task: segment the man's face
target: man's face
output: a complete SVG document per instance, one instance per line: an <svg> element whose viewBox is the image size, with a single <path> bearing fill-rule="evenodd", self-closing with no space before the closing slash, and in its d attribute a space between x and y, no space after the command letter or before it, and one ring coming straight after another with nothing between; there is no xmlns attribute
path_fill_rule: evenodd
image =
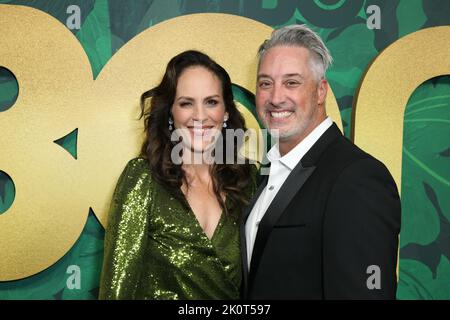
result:
<svg viewBox="0 0 450 320"><path fill-rule="evenodd" d="M326 116L324 104L327 90L327 83L325 79L318 82L311 68L309 50L299 47L276 46L268 50L262 58L257 76L256 105L258 115L260 119L269 130L272 136L278 137L280 142L294 146L304 139L308 134L324 120Z"/></svg>

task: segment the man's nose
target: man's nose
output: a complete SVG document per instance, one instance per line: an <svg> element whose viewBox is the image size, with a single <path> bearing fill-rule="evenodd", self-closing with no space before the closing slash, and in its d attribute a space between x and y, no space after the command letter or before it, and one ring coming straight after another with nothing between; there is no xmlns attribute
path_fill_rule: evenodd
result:
<svg viewBox="0 0 450 320"><path fill-rule="evenodd" d="M271 94L271 103L276 106L282 105L285 101L285 97L283 89L280 85L274 85Z"/></svg>

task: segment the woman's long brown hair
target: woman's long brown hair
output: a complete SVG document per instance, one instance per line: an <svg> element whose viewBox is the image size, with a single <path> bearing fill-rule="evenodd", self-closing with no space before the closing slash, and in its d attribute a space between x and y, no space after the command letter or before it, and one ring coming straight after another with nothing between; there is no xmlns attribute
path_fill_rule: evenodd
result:
<svg viewBox="0 0 450 320"><path fill-rule="evenodd" d="M170 192L187 207L189 207L181 190L183 182L188 186L186 176L181 164L174 164L171 159L171 152L176 143L171 141L171 132L169 128L169 120L176 93L177 83L182 72L187 68L197 66L203 67L210 71L218 77L221 83L226 112L228 112L227 129L241 129L246 130L244 119L234 103L231 82L228 72L208 56L198 51L191 50L183 52L172 58L168 64L161 83L157 86L141 95L141 118L144 118L146 138L141 150L141 155L148 159L153 178ZM246 160L244 164L237 164L238 151L243 142L234 137L234 141L228 141L224 130L222 129L223 145L225 151L231 142L234 146L233 155L234 159L233 164L227 164L223 158L222 164L216 163L211 165L210 169L213 185L213 190L218 201L225 213L229 211L221 195L225 194L231 207L248 204L248 195L244 190L250 185L251 177L251 166Z"/></svg>

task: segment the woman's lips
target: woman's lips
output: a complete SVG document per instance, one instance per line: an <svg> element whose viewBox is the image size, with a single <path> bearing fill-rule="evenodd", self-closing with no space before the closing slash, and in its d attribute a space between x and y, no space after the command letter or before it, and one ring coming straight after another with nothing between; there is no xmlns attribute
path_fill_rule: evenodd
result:
<svg viewBox="0 0 450 320"><path fill-rule="evenodd" d="M192 127L190 127L188 126L189 131L194 135L197 136L203 136L210 135L214 128L213 126Z"/></svg>

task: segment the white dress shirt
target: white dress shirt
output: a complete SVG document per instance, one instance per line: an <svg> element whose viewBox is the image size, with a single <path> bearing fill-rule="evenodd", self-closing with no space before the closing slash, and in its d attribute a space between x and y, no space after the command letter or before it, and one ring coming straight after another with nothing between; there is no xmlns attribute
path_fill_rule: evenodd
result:
<svg viewBox="0 0 450 320"><path fill-rule="evenodd" d="M249 269L255 240L259 224L265 213L268 208L289 175L303 157L317 141L322 135L334 122L328 117L319 125L306 137L284 156L280 155L278 144L274 145L266 155L271 164L268 182L265 188L261 193L250 213L245 226L245 231L247 250L248 265Z"/></svg>

